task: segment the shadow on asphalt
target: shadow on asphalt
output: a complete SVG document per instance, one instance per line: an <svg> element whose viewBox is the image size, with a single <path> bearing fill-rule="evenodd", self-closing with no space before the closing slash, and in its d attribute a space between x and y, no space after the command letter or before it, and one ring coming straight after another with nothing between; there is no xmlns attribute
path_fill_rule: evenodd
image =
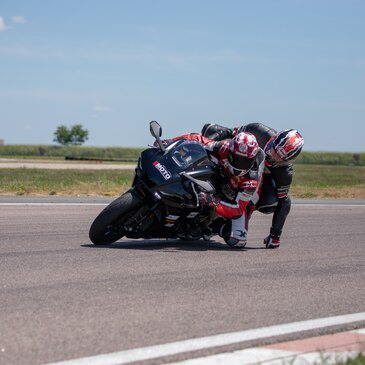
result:
<svg viewBox="0 0 365 365"><path fill-rule="evenodd" d="M213 241L201 241L165 240L138 240L140 241L130 240L132 241L117 242L110 245L99 245L87 244L81 245L81 247L99 249L115 249L138 250L157 250L170 252L173 251L229 251L237 253L240 252L245 252L251 250L257 250L266 249L263 247L255 247L233 248L219 242Z"/></svg>

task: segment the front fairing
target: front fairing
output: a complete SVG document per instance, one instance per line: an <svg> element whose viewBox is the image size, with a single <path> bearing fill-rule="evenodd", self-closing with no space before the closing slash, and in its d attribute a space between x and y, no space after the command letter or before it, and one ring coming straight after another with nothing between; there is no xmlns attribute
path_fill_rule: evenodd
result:
<svg viewBox="0 0 365 365"><path fill-rule="evenodd" d="M179 207L187 206L191 206L194 200L196 204L196 198L191 188L191 183L181 178L180 173L185 172L194 177L206 180L214 174L214 167L207 154L203 145L195 141L190 141L182 139L169 144L166 148L166 152L162 152L159 148L151 148L142 152L137 168L137 174L152 192L157 192L161 198L167 205Z"/></svg>
<svg viewBox="0 0 365 365"><path fill-rule="evenodd" d="M147 176L149 181L150 186L164 185L166 183L170 183L176 179L180 179L179 173L184 172L188 172L194 175L198 171L211 168L213 166L205 150L204 146L197 142L181 139L170 144L166 147L166 151L164 152L157 148L151 148L142 152L137 168L139 174L143 176Z"/></svg>

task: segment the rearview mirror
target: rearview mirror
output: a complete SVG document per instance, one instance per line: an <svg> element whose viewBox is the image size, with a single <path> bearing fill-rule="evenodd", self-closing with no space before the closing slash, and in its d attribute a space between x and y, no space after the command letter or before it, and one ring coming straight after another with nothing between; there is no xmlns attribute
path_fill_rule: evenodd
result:
<svg viewBox="0 0 365 365"><path fill-rule="evenodd" d="M150 124L150 131L153 137L155 137L157 140L157 137L161 137L162 135L162 128L157 121L151 121Z"/></svg>
<svg viewBox="0 0 365 365"><path fill-rule="evenodd" d="M164 147L160 137L161 137L162 133L162 128L157 121L151 121L150 124L150 131L153 137L155 137L156 140L162 152L165 152L165 147Z"/></svg>

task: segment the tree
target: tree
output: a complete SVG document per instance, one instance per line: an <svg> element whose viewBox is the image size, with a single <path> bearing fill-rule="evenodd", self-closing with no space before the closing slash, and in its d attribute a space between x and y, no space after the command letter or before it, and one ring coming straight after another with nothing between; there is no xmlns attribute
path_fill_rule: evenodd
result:
<svg viewBox="0 0 365 365"><path fill-rule="evenodd" d="M55 135L54 141L62 145L82 145L88 138L89 133L87 129L84 129L81 124L77 124L72 126L69 128L63 125L57 127L57 129L54 133L54 137Z"/></svg>

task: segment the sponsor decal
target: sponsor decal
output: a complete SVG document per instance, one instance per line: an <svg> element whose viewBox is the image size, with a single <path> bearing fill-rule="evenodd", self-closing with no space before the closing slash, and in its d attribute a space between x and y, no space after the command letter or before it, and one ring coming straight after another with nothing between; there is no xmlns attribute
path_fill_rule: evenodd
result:
<svg viewBox="0 0 365 365"><path fill-rule="evenodd" d="M244 188L256 188L258 185L258 181L256 180L250 180L242 182L241 187Z"/></svg>
<svg viewBox="0 0 365 365"><path fill-rule="evenodd" d="M194 218L200 213L198 212L192 212L186 217L189 218Z"/></svg>
<svg viewBox="0 0 365 365"><path fill-rule="evenodd" d="M166 180L170 179L172 176L170 172L166 169L166 167L157 161L153 162L154 167L159 171L164 178Z"/></svg>
<svg viewBox="0 0 365 365"><path fill-rule="evenodd" d="M235 232L233 236L236 238L245 239L246 239L246 237L247 233L241 230L235 230Z"/></svg>

